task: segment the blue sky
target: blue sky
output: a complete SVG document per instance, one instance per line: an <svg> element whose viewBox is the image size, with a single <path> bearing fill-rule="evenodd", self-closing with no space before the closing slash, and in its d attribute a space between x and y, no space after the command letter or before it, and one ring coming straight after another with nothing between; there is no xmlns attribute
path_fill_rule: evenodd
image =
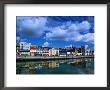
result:
<svg viewBox="0 0 110 90"><path fill-rule="evenodd" d="M45 47L54 47L63 48L68 46L72 46L79 47L87 44L92 49L94 49L94 16L17 16L16 19L16 40L19 41L24 41L29 42L33 44L39 45Z"/></svg>

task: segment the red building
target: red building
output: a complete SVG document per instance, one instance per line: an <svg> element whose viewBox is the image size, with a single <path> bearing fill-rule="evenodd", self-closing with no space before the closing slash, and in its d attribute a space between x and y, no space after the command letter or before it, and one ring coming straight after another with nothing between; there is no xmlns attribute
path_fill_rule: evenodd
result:
<svg viewBox="0 0 110 90"><path fill-rule="evenodd" d="M37 46L35 45L31 45L30 48L30 56L35 56L37 51Z"/></svg>

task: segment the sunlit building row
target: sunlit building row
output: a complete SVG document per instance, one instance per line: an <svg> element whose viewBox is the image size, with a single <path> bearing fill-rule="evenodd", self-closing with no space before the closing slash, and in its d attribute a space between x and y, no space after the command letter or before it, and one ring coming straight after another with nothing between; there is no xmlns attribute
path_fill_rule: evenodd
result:
<svg viewBox="0 0 110 90"><path fill-rule="evenodd" d="M31 43L23 42L19 42L21 43L17 43L16 46L16 54L19 56L93 56L94 55L94 51L91 50L88 45L82 46L78 48L71 46L73 47L59 48L44 47L36 45L32 45Z"/></svg>

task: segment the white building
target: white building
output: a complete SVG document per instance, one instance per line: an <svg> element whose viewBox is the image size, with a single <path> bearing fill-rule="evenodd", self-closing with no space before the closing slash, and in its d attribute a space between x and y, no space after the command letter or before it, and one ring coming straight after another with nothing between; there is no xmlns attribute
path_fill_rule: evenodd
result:
<svg viewBox="0 0 110 90"><path fill-rule="evenodd" d="M90 49L88 45L85 45L85 53L86 57L88 55L90 55Z"/></svg>
<svg viewBox="0 0 110 90"><path fill-rule="evenodd" d="M81 53L77 53L78 56L81 56L83 54Z"/></svg>
<svg viewBox="0 0 110 90"><path fill-rule="evenodd" d="M37 48L37 54L35 55L39 56L43 56L43 49L39 48Z"/></svg>
<svg viewBox="0 0 110 90"><path fill-rule="evenodd" d="M20 42L20 49L23 50L30 50L31 43L24 42Z"/></svg>

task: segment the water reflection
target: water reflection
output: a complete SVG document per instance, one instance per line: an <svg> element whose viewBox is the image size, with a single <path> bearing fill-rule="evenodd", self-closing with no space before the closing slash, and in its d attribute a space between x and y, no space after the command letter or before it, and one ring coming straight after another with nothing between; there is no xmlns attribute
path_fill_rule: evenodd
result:
<svg viewBox="0 0 110 90"><path fill-rule="evenodd" d="M25 62L17 62L16 65L17 65L16 72L18 74L94 74L94 59L92 58L86 58L81 59L77 59L61 60L57 60L41 61Z"/></svg>

